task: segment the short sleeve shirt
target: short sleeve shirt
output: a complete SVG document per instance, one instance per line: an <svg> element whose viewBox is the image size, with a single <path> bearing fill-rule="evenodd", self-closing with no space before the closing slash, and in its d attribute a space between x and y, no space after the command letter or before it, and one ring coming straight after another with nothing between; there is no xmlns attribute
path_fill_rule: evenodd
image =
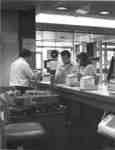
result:
<svg viewBox="0 0 115 150"><path fill-rule="evenodd" d="M74 74L72 73L77 74L78 70L78 66L77 65L69 64L65 64L67 65L63 65L59 66L57 70L56 71L55 78L55 82L58 83L65 83L66 77L68 74Z"/></svg>
<svg viewBox="0 0 115 150"><path fill-rule="evenodd" d="M95 75L96 73L96 69L93 64L90 64L80 70L81 74L84 75Z"/></svg>
<svg viewBox="0 0 115 150"><path fill-rule="evenodd" d="M9 85L12 86L21 86L28 87L29 85L29 80L32 79L33 75L33 72L30 66L26 61L24 58L20 57L11 64L10 73L10 78Z"/></svg>

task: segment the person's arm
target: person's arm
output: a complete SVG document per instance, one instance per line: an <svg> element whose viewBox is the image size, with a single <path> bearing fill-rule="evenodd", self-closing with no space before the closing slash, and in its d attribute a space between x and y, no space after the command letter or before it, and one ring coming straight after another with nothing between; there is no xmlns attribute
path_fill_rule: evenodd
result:
<svg viewBox="0 0 115 150"><path fill-rule="evenodd" d="M110 66L108 70L107 81L109 82L111 78L113 72L114 62L114 58L113 56L110 62Z"/></svg>
<svg viewBox="0 0 115 150"><path fill-rule="evenodd" d="M96 68L91 64L89 64L89 65L85 67L84 71L84 75L96 75Z"/></svg>
<svg viewBox="0 0 115 150"><path fill-rule="evenodd" d="M79 65L73 65L72 70L73 75L74 74L78 74L79 72Z"/></svg>
<svg viewBox="0 0 115 150"><path fill-rule="evenodd" d="M55 75L55 83L58 83L60 79L61 73L61 72L60 68L57 68Z"/></svg>
<svg viewBox="0 0 115 150"><path fill-rule="evenodd" d="M41 80L42 75L41 72L36 72L35 74L29 65L28 65L25 70L26 77L30 80L35 80L36 81L37 80Z"/></svg>
<svg viewBox="0 0 115 150"><path fill-rule="evenodd" d="M35 74L29 65L28 65L25 70L25 74L31 86L37 87L35 86L39 83L37 82L40 81L42 77L41 73L37 72Z"/></svg>
<svg viewBox="0 0 115 150"><path fill-rule="evenodd" d="M25 64L24 68L22 69L24 69L24 73L26 77L30 80L32 80L35 76L30 66L28 65L30 64Z"/></svg>
<svg viewBox="0 0 115 150"><path fill-rule="evenodd" d="M61 66L57 68L55 75L55 83L64 83L65 81L65 73L63 68L61 67L63 66Z"/></svg>

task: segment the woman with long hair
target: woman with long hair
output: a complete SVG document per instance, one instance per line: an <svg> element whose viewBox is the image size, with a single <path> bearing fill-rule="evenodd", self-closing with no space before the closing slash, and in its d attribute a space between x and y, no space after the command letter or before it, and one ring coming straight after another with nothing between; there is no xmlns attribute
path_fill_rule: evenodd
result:
<svg viewBox="0 0 115 150"><path fill-rule="evenodd" d="M89 75L96 75L96 69L90 60L87 54L88 53L82 52L77 56L77 58L79 62L80 69L80 73L82 76Z"/></svg>

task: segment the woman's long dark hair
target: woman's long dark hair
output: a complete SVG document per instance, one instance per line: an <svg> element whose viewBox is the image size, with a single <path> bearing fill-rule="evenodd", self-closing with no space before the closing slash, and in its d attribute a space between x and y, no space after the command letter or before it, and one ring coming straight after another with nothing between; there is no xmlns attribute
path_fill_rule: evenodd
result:
<svg viewBox="0 0 115 150"><path fill-rule="evenodd" d="M91 63L87 54L88 53L82 52L77 56L80 61L80 66L84 66L84 67Z"/></svg>
<svg viewBox="0 0 115 150"><path fill-rule="evenodd" d="M112 76L114 69L114 64L115 60L113 55L110 63L110 66L108 71L107 80L108 82L112 77Z"/></svg>

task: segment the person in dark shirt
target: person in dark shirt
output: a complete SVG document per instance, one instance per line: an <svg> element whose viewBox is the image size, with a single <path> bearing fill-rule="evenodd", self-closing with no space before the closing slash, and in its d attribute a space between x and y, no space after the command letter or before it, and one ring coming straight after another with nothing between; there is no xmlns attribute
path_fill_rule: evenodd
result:
<svg viewBox="0 0 115 150"><path fill-rule="evenodd" d="M55 76L55 83L60 83L65 84L67 75L70 74L76 74L77 76L78 70L78 66L73 64L72 65L71 58L71 53L67 50L65 50L61 52L61 56L63 64L64 65L61 65L57 68Z"/></svg>
<svg viewBox="0 0 115 150"><path fill-rule="evenodd" d="M110 62L110 66L108 71L107 80L109 83L110 79L115 78L115 59L113 55L112 58Z"/></svg>
<svg viewBox="0 0 115 150"><path fill-rule="evenodd" d="M87 53L83 52L81 52L77 57L77 61L79 61L80 71L80 73L82 76L91 75L91 76L96 74L96 68L91 61L88 56Z"/></svg>

